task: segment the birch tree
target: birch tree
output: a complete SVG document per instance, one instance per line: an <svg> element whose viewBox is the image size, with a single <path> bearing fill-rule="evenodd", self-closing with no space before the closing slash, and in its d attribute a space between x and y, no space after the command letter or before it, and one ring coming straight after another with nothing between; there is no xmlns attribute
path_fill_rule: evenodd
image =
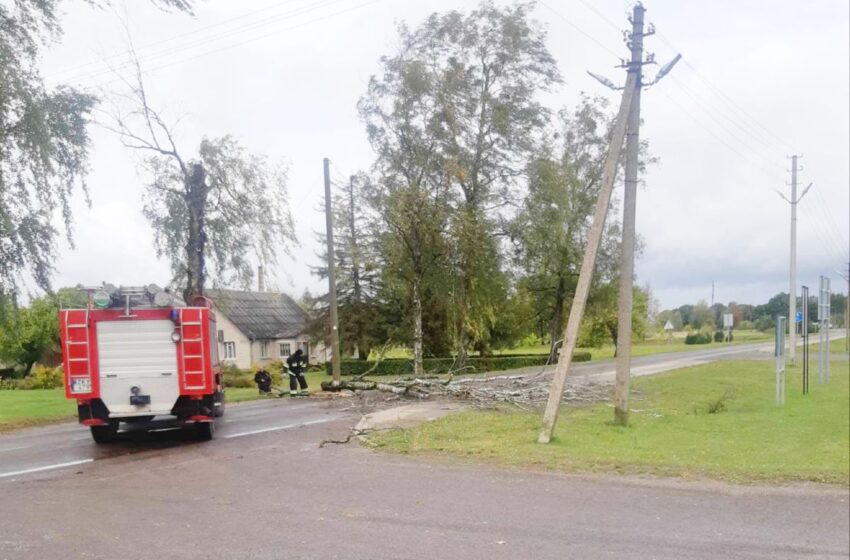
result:
<svg viewBox="0 0 850 560"><path fill-rule="evenodd" d="M31 276L39 287L49 291L58 236L63 232L73 247L73 221L71 202L75 191L81 191L88 198L86 186L90 140L87 128L91 112L97 101L95 97L65 85L49 89L44 85L38 65L41 49L61 37L60 0L19 0L0 3L0 297L13 297L25 274ZM161 0L155 4L189 12L193 3L189 0ZM102 5L109 2L89 2Z"/></svg>
<svg viewBox="0 0 850 560"><path fill-rule="evenodd" d="M430 92L440 112L439 148L444 158L449 182L455 191L457 203L450 220L453 270L456 278L453 293L458 358L463 363L469 345L485 350L489 331L506 299L508 282L501 257L499 220L502 208L516 199L516 180L525 173L528 159L535 150L550 113L540 102L539 95L561 81L557 67L545 44L546 34L539 24L529 18L533 5L528 3L499 8L487 0L467 14L456 11L431 15L416 32L417 42L434 66L437 79Z"/></svg>
<svg viewBox="0 0 850 560"><path fill-rule="evenodd" d="M173 128L150 102L143 82L141 69L136 60L136 76L130 92L115 105L111 120L103 125L117 133L126 147L144 154L142 162L149 179L143 198L143 213L153 227L156 253L170 260L174 283L181 287L186 301L197 295L203 295L211 277L223 285L250 286L254 272L254 259L261 264L275 264L279 252L296 242L287 195L285 166L270 164L265 156L250 153L232 136L201 139L197 152L185 151L179 145Z"/></svg>
<svg viewBox="0 0 850 560"><path fill-rule="evenodd" d="M371 202L380 214L382 248L388 271L402 280L406 298L411 306L411 324L415 373L422 374L423 344L423 296L429 276L446 256L445 233L448 221L448 187L443 159L438 148L442 122L437 102L431 94L438 78L433 60L428 59L417 36L401 25L399 32L401 40L398 55L381 58L381 72L371 78L366 94L359 101L359 110L377 158L374 170L378 178Z"/></svg>

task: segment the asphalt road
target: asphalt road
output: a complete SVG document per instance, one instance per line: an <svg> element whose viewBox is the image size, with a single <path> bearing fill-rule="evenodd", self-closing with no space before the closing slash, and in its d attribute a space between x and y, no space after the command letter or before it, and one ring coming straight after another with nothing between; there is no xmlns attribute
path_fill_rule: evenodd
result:
<svg viewBox="0 0 850 560"><path fill-rule="evenodd" d="M69 423L0 435L0 560L91 558L117 559L224 558L268 559L289 558L395 559L400 558L642 558L673 559L698 558L847 558L850 554L850 513L847 490L818 487L761 488L614 477L594 477L506 470L470 465L440 463L374 453L353 445L317 447L322 439L343 437L360 416L337 403L280 399L230 407L212 442L197 443L180 431L127 435L117 444L97 447L83 428ZM652 357L641 366L660 367L664 359ZM604 369L584 372L589 376L605 375ZM696 358L690 355L667 357L673 361Z"/></svg>

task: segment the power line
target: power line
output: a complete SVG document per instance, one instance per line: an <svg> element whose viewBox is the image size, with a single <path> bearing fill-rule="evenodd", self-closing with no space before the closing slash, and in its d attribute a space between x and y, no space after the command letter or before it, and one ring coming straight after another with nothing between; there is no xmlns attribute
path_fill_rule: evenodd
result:
<svg viewBox="0 0 850 560"><path fill-rule="evenodd" d="M699 72L699 70L695 67L685 58L684 63L707 87L713 91L734 110L744 117L750 119L751 122L758 127L782 146L793 151L793 147L788 144L786 140L773 132L764 125L736 102L718 87L713 84ZM678 50L663 33L658 32L658 38L670 48L678 52Z"/></svg>
<svg viewBox="0 0 850 560"><path fill-rule="evenodd" d="M296 29L341 15L382 1L384 0L369 0L354 6L318 17L265 34L252 37L251 38L240 42L227 45L199 53L189 57L165 63L155 67L145 68L146 73L154 72L174 65L188 62L205 56L245 45L249 43L265 39L286 31ZM114 79L102 82L96 85L103 86L123 80L119 77ZM332 0L332 4L341 0Z"/></svg>
<svg viewBox="0 0 850 560"><path fill-rule="evenodd" d="M714 122L733 139L749 150L758 151L761 146L774 152L777 147L783 147L784 143L777 144L772 141L768 141L756 135L735 119L728 116L721 110L715 108L701 99L685 83L674 77L674 84L687 96L699 105L705 115ZM680 106L694 121L709 132L728 148L745 158L749 162L763 169L760 164L756 164L710 130L693 115ZM597 9L585 0L577 0L581 3L614 29L621 30L616 24ZM717 118L715 113L736 127L743 135L734 132ZM577 26L545 3L541 2L544 6L576 28ZM696 69L686 60L688 67L704 81ZM591 37L598 44L608 52L612 51ZM665 37L664 42L675 51L676 50ZM630 7L632 2L625 0L625 4ZM588 37L590 35L581 30ZM750 142L755 142L755 147Z"/></svg>
<svg viewBox="0 0 850 560"><path fill-rule="evenodd" d="M676 106L680 109L698 125L702 128L728 149L741 158L770 177L774 181L777 179L778 169L774 171L767 168L755 161L745 154L730 144L724 139L718 135L695 116L692 112L687 109L674 98L662 89L662 93Z"/></svg>
<svg viewBox="0 0 850 560"><path fill-rule="evenodd" d="M588 9L594 13L600 18L617 31L620 32L624 29L623 28L610 19L592 5L585 0L577 0L582 4Z"/></svg>
<svg viewBox="0 0 850 560"><path fill-rule="evenodd" d="M220 33L202 37L185 44L175 46L163 51L140 56L140 63L149 64L153 61L172 57L196 47L205 45L219 40L241 35L278 24L342 2L347 0L323 0L314 4L293 9L262 21L235 27ZM337 15L363 6L359 5L345 10L341 10L297 24L279 29L265 34L253 36L246 40L201 52L185 58L161 64L152 69L161 69L181 62L185 62L220 51L236 47ZM127 59L119 66L92 72L79 76L76 80L72 79L69 81L82 81L93 80L105 75L112 74L135 65L135 60ZM116 79L104 81L104 84L116 82ZM153 68L145 68L146 72Z"/></svg>
<svg viewBox="0 0 850 560"><path fill-rule="evenodd" d="M593 42L601 48L611 54L619 60L621 58L621 54L613 50L607 46L598 39L583 29L561 13L550 6L547 2L540 0L540 4L542 5L577 31Z"/></svg>
<svg viewBox="0 0 850 560"><path fill-rule="evenodd" d="M283 0L282 2L274 4L233 17L226 20L208 25L160 40L151 42L138 47L136 51L141 52L155 48L182 38L187 37L201 33L207 30L228 25L236 21L244 19L270 10L279 8L286 4L294 2L299 0ZM86 67L99 66L110 60L125 61L121 64L128 62L132 62L132 60L127 60L126 53L121 53L99 60L93 60L77 65L64 68L51 78L57 81L62 80L64 75L73 75L79 71L83 71Z"/></svg>
<svg viewBox="0 0 850 560"><path fill-rule="evenodd" d="M748 128L737 119L729 116L724 112L710 105L710 100L708 103L704 98L700 100L703 108L709 110L733 125L743 136L741 137L750 139L758 145L762 146L771 151L776 151L780 152L784 151L784 147L774 142L766 142L761 138L752 133L751 129ZM673 79L675 86L682 90L685 94L696 100L700 97L693 89L684 82L674 76ZM746 141L741 141L742 144L746 144ZM709 111L706 111L707 116Z"/></svg>

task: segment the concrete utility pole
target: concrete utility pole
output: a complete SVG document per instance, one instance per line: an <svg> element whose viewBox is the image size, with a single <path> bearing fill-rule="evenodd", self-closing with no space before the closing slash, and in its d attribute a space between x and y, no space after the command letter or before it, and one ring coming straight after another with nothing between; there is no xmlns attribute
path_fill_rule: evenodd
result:
<svg viewBox="0 0 850 560"><path fill-rule="evenodd" d="M630 37L631 59L627 66L628 72L636 76L636 84L634 97L629 115L626 145L625 180L623 217L618 308L618 325L616 347L616 376L614 398L614 423L621 425L628 425L632 327L636 206L640 140L639 135L641 90L643 86L642 78L643 54L643 37L655 33L651 28L648 33L644 33L644 17L645 9L638 3L634 6L632 20L633 29ZM712 300L714 284L712 281Z"/></svg>
<svg viewBox="0 0 850 560"><path fill-rule="evenodd" d="M797 205L812 185L809 185L798 198L797 193L798 158L803 156L792 155L791 184L791 198L789 199L781 192L779 192L780 196L790 204L791 208L790 260L789 283L789 356L791 364L795 365L796 351L796 254ZM806 305L805 301L802 305Z"/></svg>
<svg viewBox="0 0 850 560"><path fill-rule="evenodd" d="M563 343L550 389L541 432L538 438L538 443L549 443L556 424L560 402L565 386L567 376L577 341L579 328L586 304L598 249L602 235L612 192L619 158L625 136L626 124L634 93L636 78L634 74L629 74L624 89L620 107L608 152L603 173L603 179L581 268L574 298L571 307Z"/></svg>
<svg viewBox="0 0 850 560"><path fill-rule="evenodd" d="M325 203L326 223L327 253L330 308L331 332L332 362L332 383L337 386L340 381L340 357L337 302L335 275L335 257L333 235L333 221L330 170L330 162L328 158L324 158L323 162L324 174Z"/></svg>
<svg viewBox="0 0 850 560"><path fill-rule="evenodd" d="M645 10L641 4L636 4L632 20L633 30L630 36L631 61L622 65L628 69L627 78L606 159L601 184L573 301L571 306L561 351L550 389L541 431L538 438L538 443L549 443L556 424L559 407L578 337L579 329L589 293L597 252L601 239L616 175L617 167L628 124L630 137L628 149L633 156L627 160L623 253L630 252L628 270L621 270L621 278L627 278L628 327L626 340L630 340L631 326L631 297L633 280L634 221L637 169L639 112L634 111L635 104L639 104L642 65L654 62L642 60L642 38L653 33L643 33L643 15ZM654 84L670 71L682 56L678 55L673 61L662 67L655 79L649 85ZM608 88L619 89L607 78L588 72L593 77ZM631 237L627 240L627 229L626 220L630 221ZM618 357L618 389L620 388L620 362ZM625 386L627 403L628 381L626 377ZM620 318L624 314L621 299ZM629 168L629 160L635 165ZM623 336L621 329L618 338ZM631 186L632 192L627 194ZM621 282L621 297L623 293ZM618 346L618 356L621 351Z"/></svg>

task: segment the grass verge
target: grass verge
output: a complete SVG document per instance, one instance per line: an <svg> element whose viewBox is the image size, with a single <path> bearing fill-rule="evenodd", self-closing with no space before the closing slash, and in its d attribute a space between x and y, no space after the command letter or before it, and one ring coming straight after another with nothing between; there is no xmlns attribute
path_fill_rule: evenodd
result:
<svg viewBox="0 0 850 560"><path fill-rule="evenodd" d="M408 430L374 434L369 442L374 448L408 454L453 456L513 466L527 466L559 471L646 474L692 478L713 478L740 483L811 481L847 486L850 467L850 403L847 360L834 360L830 385L812 385L810 395L800 395L800 368L788 369L786 403L782 408L774 404L774 370L772 361L719 362L633 380L634 393L642 396L633 401L631 423L627 428L611 425L613 412L608 403L562 411L553 441L548 445L536 444L541 415L508 410L464 412Z"/></svg>
<svg viewBox="0 0 850 560"><path fill-rule="evenodd" d="M0 432L8 431L21 428L75 420L77 411L75 401L65 399L64 392L62 388L46 390L0 390ZM226 388L226 398L228 403L234 403L269 398L260 395L255 388ZM310 393L321 391L320 382L328 377L324 372L308 372L306 376Z"/></svg>
<svg viewBox="0 0 850 560"><path fill-rule="evenodd" d="M51 423L73 420L76 414L76 403L65 398L63 389L52 389L48 390L0 390L0 432L19 428Z"/></svg>

